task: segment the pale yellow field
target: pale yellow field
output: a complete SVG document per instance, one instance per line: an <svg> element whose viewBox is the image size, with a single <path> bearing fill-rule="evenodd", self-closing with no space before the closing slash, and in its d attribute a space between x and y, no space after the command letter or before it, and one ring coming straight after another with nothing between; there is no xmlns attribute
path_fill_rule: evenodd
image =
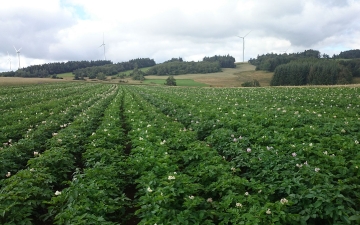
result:
<svg viewBox="0 0 360 225"><path fill-rule="evenodd" d="M237 67L235 68L223 68L223 72L204 74L196 74L176 75L174 79L192 79L197 82L208 84L215 87L240 87L242 83L255 79L259 81L261 86L269 86L271 78L274 73L270 73L262 71L255 71L255 66L251 65L247 63L236 63ZM164 76L155 76L146 76L146 79L164 79Z"/></svg>
<svg viewBox="0 0 360 225"><path fill-rule="evenodd" d="M15 85L34 84L50 83L55 82L63 82L67 80L64 80L60 79L42 78L31 78L13 77L0 77L0 85Z"/></svg>

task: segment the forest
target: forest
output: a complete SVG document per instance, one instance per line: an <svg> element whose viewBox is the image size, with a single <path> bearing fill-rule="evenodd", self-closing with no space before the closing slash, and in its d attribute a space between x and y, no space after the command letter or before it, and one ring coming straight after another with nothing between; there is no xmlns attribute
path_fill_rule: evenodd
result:
<svg viewBox="0 0 360 225"><path fill-rule="evenodd" d="M128 70L132 70L136 68L140 68L149 67L156 65L155 61L153 59L145 58L137 58L139 59L134 59L127 61L129 62L124 62L108 65L99 66L80 69L73 71L76 80L80 80L85 78L83 77L87 77L91 79L92 79L96 78L99 73L102 73L107 76L111 76Z"/></svg>
<svg viewBox="0 0 360 225"><path fill-rule="evenodd" d="M274 72L274 75L271 81L270 85L274 86L287 85L323 85L346 84L352 83L352 77L360 77L360 50L351 50L342 52L338 55L333 55L332 58L326 54L321 55L319 51L310 49L299 53L284 54L268 53L269 54L259 56L255 59L250 59L248 62L256 66L256 70L264 70L270 72Z"/></svg>
<svg viewBox="0 0 360 225"><path fill-rule="evenodd" d="M89 67L108 65L112 65L112 62L108 60L100 60L96 61L76 61L60 62L56 62L39 65L33 65L20 69L16 71L4 72L0 73L0 77L49 77L49 76L58 74L62 73L73 72L74 70Z"/></svg>
<svg viewBox="0 0 360 225"><path fill-rule="evenodd" d="M235 58L229 55L221 56L216 55L211 57L203 57L203 61L195 62L191 61L191 62L182 61L184 60L181 58L173 58L155 66L149 69L146 73L146 75L170 75L191 74L195 74L197 73L202 74L218 72L222 71L221 68L232 68L236 67L235 62Z"/></svg>

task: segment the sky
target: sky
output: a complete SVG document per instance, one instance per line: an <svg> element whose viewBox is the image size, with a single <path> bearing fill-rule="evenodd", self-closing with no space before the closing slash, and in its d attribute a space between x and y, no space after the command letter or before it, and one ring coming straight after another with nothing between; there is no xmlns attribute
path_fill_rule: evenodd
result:
<svg viewBox="0 0 360 225"><path fill-rule="evenodd" d="M268 53L301 52L307 49L318 50L331 56L347 50L360 49L360 0L202 0L126 0L18 0L6 1L0 0L0 72L11 71L19 69L19 60L15 48L20 50L20 67L24 67L52 62L59 62L104 59L104 48L100 45L105 44L105 58L115 63L122 62L137 58L150 58L160 63L175 57L181 57L186 61L200 61L206 56L223 55L231 55L239 62ZM245 34L245 48L243 56L243 38Z"/></svg>

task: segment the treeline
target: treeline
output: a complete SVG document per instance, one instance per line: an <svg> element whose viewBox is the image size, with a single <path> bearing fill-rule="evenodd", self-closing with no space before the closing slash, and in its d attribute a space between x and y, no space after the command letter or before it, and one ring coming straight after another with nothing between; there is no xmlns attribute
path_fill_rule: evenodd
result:
<svg viewBox="0 0 360 225"><path fill-rule="evenodd" d="M200 74L219 72L223 70L220 68L232 68L236 67L235 62L235 58L229 55L219 56L216 55L211 57L203 57L203 61L197 62L192 62L194 61L188 62L184 61L181 57L177 58L173 58L155 66L149 69L146 73L146 75L175 75L197 73L202 73Z"/></svg>
<svg viewBox="0 0 360 225"><path fill-rule="evenodd" d="M223 56L218 55L220 56L214 55L216 56L210 57L205 57L204 56L203 61L214 62L219 62L221 67L224 68L234 68L236 67L235 62L235 58L229 55Z"/></svg>
<svg viewBox="0 0 360 225"><path fill-rule="evenodd" d="M310 84L311 85L325 85L344 84L348 84L352 82L352 74L350 70L345 66L340 63L340 61L320 59L303 59L301 60L293 61L289 63L277 66L270 84L272 86L281 86L286 85L297 86Z"/></svg>
<svg viewBox="0 0 360 225"><path fill-rule="evenodd" d="M340 60L338 61L340 65L342 65L348 69L352 74L353 77L360 77L360 59L354 59L350 60Z"/></svg>
<svg viewBox="0 0 360 225"><path fill-rule="evenodd" d="M146 75L178 75L182 74L199 73L203 74L208 73L220 72L221 71L221 67L219 62L218 61L214 62L205 61L199 62L193 62L175 61L171 61L165 63L159 64L150 68L150 69L146 71Z"/></svg>
<svg viewBox="0 0 360 225"><path fill-rule="evenodd" d="M81 80L85 78L83 77L87 77L90 79L95 79L99 73L101 73L107 76L111 76L128 70L132 70L136 68L140 68L149 67L156 65L155 61L153 59L145 58L140 58L136 59L133 59L127 62L123 62L109 65L105 65L101 66L91 67L80 69L73 71L76 80Z"/></svg>
<svg viewBox="0 0 360 225"><path fill-rule="evenodd" d="M333 58L338 59L351 59L360 58L360 50L358 49L354 49L356 50L347 50L349 51L340 52L340 54L339 55L335 55L334 53Z"/></svg>
<svg viewBox="0 0 360 225"><path fill-rule="evenodd" d="M303 52L287 54L286 53L282 54L270 53L263 55L259 56L258 55L256 59L251 59L250 58L249 63L255 66L256 66L256 70L263 70L271 72L274 72L276 67L280 65L288 63L292 61L307 58L312 58L319 59L321 56L319 51L310 49L311 50L306 50ZM323 57L328 58L328 55L324 54Z"/></svg>
<svg viewBox="0 0 360 225"><path fill-rule="evenodd" d="M62 73L72 72L77 69L89 67L100 66L111 64L112 64L112 62L108 60L100 60L96 61L78 61L58 62L50 63L39 65L34 65L23 68L16 71L4 72L0 73L0 76L7 77L46 77Z"/></svg>

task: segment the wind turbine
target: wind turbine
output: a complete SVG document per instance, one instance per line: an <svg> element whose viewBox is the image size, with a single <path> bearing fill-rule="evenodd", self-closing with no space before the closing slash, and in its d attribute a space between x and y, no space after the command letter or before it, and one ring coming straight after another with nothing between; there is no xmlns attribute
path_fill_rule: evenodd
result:
<svg viewBox="0 0 360 225"><path fill-rule="evenodd" d="M10 65L10 72L11 70L11 59L9 53L7 51L8 56L8 60Z"/></svg>
<svg viewBox="0 0 360 225"><path fill-rule="evenodd" d="M103 35L103 41L102 45L98 46L101 47L103 46L104 48L104 60L106 60L105 52L105 48L104 37L104 32Z"/></svg>
<svg viewBox="0 0 360 225"><path fill-rule="evenodd" d="M280 51L286 54L288 50L290 47L289 47L284 51Z"/></svg>
<svg viewBox="0 0 360 225"><path fill-rule="evenodd" d="M22 48L21 46L21 48L17 50L14 45L14 48L18 56L19 64L19 70L20 68L20 51Z"/></svg>
<svg viewBox="0 0 360 225"><path fill-rule="evenodd" d="M244 61L244 55L245 43L244 45L245 41L245 37L252 31L248 32L245 36L241 37L242 36L236 36L243 39L243 63Z"/></svg>

